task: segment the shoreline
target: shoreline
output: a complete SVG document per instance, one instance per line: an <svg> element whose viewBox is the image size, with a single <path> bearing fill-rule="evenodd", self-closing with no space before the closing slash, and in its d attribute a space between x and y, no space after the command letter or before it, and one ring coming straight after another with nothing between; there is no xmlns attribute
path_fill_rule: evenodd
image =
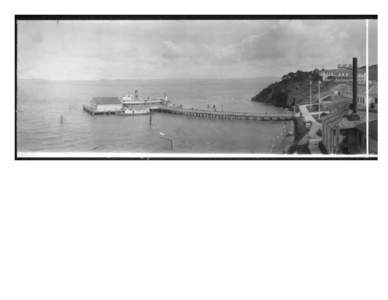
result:
<svg viewBox="0 0 388 300"><path fill-rule="evenodd" d="M281 130L280 134L274 137L274 141L272 144L270 151L271 154L288 154L288 150L294 143L294 131L293 121L285 121L281 126ZM291 132L293 133L292 135L286 135L290 132Z"/></svg>

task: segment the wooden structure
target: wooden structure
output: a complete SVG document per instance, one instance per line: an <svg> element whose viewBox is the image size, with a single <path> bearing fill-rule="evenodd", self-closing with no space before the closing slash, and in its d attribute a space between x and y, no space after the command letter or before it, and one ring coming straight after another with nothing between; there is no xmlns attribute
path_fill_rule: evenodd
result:
<svg viewBox="0 0 388 300"><path fill-rule="evenodd" d="M349 105L345 103L338 106L333 112L322 119L322 142L326 149L329 154L335 154L340 152L340 145L342 141L343 137L340 131L340 123L349 110Z"/></svg>
<svg viewBox="0 0 388 300"><path fill-rule="evenodd" d="M175 107L163 105L155 106L149 108L149 113L156 112L161 113L165 113L178 115L182 115L190 117L213 119L232 120L242 120L265 121L286 121L293 120L295 116L294 112L286 113L259 113L237 112L233 112L210 110L190 109L179 107ZM130 114L125 114L123 110L105 111L100 111L96 110L91 106L83 106L83 110L88 113L92 115L132 115Z"/></svg>
<svg viewBox="0 0 388 300"><path fill-rule="evenodd" d="M151 109L151 112L170 113L168 114L182 115L192 117L213 119L236 120L243 120L266 121L283 121L292 120L294 117L294 113L286 113L282 114L272 113L257 113L235 112L217 111L209 110L191 109L175 107L160 106Z"/></svg>
<svg viewBox="0 0 388 300"><path fill-rule="evenodd" d="M118 97L96 97L91 100L90 104L89 109L94 111L96 113L107 113L118 112L122 110L123 106Z"/></svg>
<svg viewBox="0 0 388 300"><path fill-rule="evenodd" d="M91 115L118 115L122 113L122 111L120 110L107 110L101 111L97 110L92 106L83 105L83 110Z"/></svg>

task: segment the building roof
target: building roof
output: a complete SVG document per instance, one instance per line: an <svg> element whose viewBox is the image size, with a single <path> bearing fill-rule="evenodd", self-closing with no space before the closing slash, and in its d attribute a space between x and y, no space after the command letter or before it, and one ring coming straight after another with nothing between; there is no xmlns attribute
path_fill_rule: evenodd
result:
<svg viewBox="0 0 388 300"><path fill-rule="evenodd" d="M342 119L340 123L339 122L340 129L349 129L354 128L361 129L363 125L365 128L366 119L366 115L365 111L358 111L357 115L361 116L359 120L348 120L346 117ZM377 132L377 113L371 112L369 114L369 124L376 121L376 125L372 125L376 127L376 132ZM370 136L371 134L371 129L369 132ZM377 137L377 133L376 133L376 137Z"/></svg>
<svg viewBox="0 0 388 300"><path fill-rule="evenodd" d="M352 73L352 70L351 69L343 68L339 68L334 69L325 69L321 71L328 72L339 72L337 73L341 72Z"/></svg>
<svg viewBox="0 0 388 300"><path fill-rule="evenodd" d="M92 102L98 105L107 105L118 104L122 104L119 99L118 97L94 97L92 100Z"/></svg>
<svg viewBox="0 0 388 300"><path fill-rule="evenodd" d="M342 93L352 94L353 90L353 88L351 84L340 84L336 86L331 90L338 92L336 91L340 91ZM377 97L377 84L370 84L369 87L369 96L372 97ZM358 96L364 96L366 93L366 88L365 84L358 84Z"/></svg>

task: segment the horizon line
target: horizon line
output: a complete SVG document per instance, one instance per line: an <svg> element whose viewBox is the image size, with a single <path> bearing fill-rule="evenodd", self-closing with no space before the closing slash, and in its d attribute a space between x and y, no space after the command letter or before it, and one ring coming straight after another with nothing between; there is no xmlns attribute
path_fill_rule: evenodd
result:
<svg viewBox="0 0 388 300"><path fill-rule="evenodd" d="M139 81L156 80L154 81L161 80L241 80L250 79L273 78L281 78L284 74L282 75L263 75L259 76L237 77L221 77L223 78L217 77L177 77L155 78L116 78L110 79L106 78L94 79L58 79L36 78L29 78L17 77L16 80L24 80L57 81L120 81L135 80ZM370 64L369 67L374 66L379 64L377 62L373 64ZM358 67L359 69L367 67L363 65ZM309 72L313 71L307 71L299 70L305 72ZM293 72L300 71L298 70Z"/></svg>
<svg viewBox="0 0 388 300"><path fill-rule="evenodd" d="M241 77L227 77L223 78L215 77L178 77L156 78L125 78L107 79L101 78L103 79L57 79L35 78L17 78L17 80L23 80L56 81L120 81L135 80L139 81L156 80L237 80L248 79L271 78L275 78L280 76L272 75L273 76L267 75L269 76L263 76Z"/></svg>

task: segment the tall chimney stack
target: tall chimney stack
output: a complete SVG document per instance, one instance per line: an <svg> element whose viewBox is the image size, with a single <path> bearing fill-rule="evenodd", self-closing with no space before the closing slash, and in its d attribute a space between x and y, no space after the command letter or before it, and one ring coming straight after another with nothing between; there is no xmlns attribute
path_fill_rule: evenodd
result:
<svg viewBox="0 0 388 300"><path fill-rule="evenodd" d="M353 59L353 91L352 108L352 112L349 116L348 114L348 119L353 121L360 120L360 116L357 113L357 103L358 83L358 70L357 59L355 56Z"/></svg>
<svg viewBox="0 0 388 300"><path fill-rule="evenodd" d="M357 102L358 84L358 65L357 58L355 57L353 57L353 114L356 114L357 112Z"/></svg>

